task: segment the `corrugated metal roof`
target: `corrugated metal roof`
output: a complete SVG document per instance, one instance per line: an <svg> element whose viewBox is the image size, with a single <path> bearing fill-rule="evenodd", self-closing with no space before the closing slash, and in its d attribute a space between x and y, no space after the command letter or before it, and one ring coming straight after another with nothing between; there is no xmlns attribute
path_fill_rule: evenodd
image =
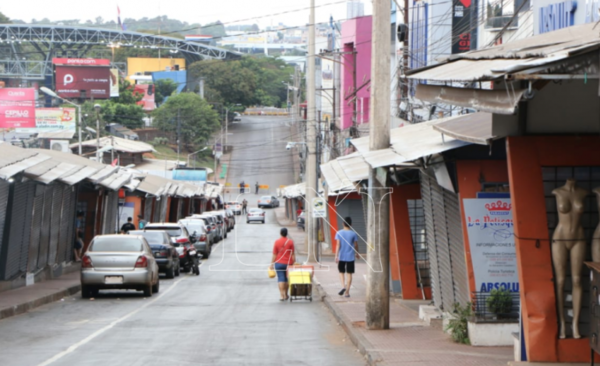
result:
<svg viewBox="0 0 600 366"><path fill-rule="evenodd" d="M322 173L323 178L324 178L328 185L330 190L336 191L340 189L343 185L342 181L338 175L334 170L332 166L334 164L340 165L337 160L333 160L325 164L320 165L320 169Z"/></svg>
<svg viewBox="0 0 600 366"><path fill-rule="evenodd" d="M48 184L59 178L63 176L67 176L69 174L73 174L78 168L80 169L83 167L74 164L66 163L59 163L56 167L37 177L36 180L43 183Z"/></svg>
<svg viewBox="0 0 600 366"><path fill-rule="evenodd" d="M434 129L443 134L460 140L482 145L488 145L490 142L498 137L492 134L492 114L480 112L466 115L460 118L438 123L433 125Z"/></svg>
<svg viewBox="0 0 600 366"><path fill-rule="evenodd" d="M87 166L82 169L78 171L71 175L60 178L61 181L67 184L72 185L77 183L93 175L99 171L100 170L96 167L91 167Z"/></svg>
<svg viewBox="0 0 600 366"><path fill-rule="evenodd" d="M29 168L24 171L25 175L31 178L33 178L41 175L56 167L56 166L60 164L60 162L56 160L52 159L43 162L39 164Z"/></svg>
<svg viewBox="0 0 600 366"><path fill-rule="evenodd" d="M10 165L0 168L0 178L7 179L18 173L22 172L27 169L51 159L50 156L39 154L35 154L37 155L32 156Z"/></svg>
<svg viewBox="0 0 600 366"><path fill-rule="evenodd" d="M443 82L491 80L504 76L506 73L505 69L508 67L513 67L523 63L525 60L517 59L501 59L497 60L460 60L425 69L423 71L412 73L407 77L410 79L430 80Z"/></svg>
<svg viewBox="0 0 600 366"><path fill-rule="evenodd" d="M350 181L354 182L367 179L368 177L369 167L360 153L353 153L339 158L338 161L344 172Z"/></svg>
<svg viewBox="0 0 600 366"><path fill-rule="evenodd" d="M108 146L113 146L116 151L131 153L138 153L151 152L155 151L152 145L145 143L145 142L129 140L114 136L109 136L100 138L100 148ZM97 141L95 139L82 142L82 146L97 148ZM78 147L78 142L70 145L71 148L75 148Z"/></svg>

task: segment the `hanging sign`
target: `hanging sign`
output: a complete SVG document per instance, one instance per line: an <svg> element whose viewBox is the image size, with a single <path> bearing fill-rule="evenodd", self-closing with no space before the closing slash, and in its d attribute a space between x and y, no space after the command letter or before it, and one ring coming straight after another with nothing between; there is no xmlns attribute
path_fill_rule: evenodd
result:
<svg viewBox="0 0 600 366"><path fill-rule="evenodd" d="M312 217L315 218L326 218L326 206L325 201L323 198L317 197L313 199L312 204Z"/></svg>
<svg viewBox="0 0 600 366"><path fill-rule="evenodd" d="M519 292L519 283L514 236L514 228L511 207L511 200L506 198L499 199L464 199L463 202L468 236L477 292L489 292L494 289L506 288L513 292Z"/></svg>

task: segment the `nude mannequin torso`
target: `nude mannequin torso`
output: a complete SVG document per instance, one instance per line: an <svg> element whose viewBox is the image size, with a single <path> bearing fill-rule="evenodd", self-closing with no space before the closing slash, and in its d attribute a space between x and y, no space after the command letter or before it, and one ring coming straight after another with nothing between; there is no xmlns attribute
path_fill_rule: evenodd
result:
<svg viewBox="0 0 600 366"><path fill-rule="evenodd" d="M560 339L566 337L564 310L564 284L568 267L570 267L573 285L572 295L573 301L573 338L580 338L578 326L582 295L581 275L585 253L585 242L584 231L580 222L584 209L584 201L588 193L585 189L577 187L574 179L568 179L565 185L552 191L556 198L558 213L558 224L553 234L552 241L552 256L556 277L555 282L560 324L559 335Z"/></svg>

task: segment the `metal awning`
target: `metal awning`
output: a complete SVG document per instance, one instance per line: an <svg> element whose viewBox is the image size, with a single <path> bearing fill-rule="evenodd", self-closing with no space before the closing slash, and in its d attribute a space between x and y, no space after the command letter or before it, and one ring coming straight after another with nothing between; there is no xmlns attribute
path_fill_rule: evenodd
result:
<svg viewBox="0 0 600 366"><path fill-rule="evenodd" d="M355 190L355 183L367 179L369 167L360 152L356 152L345 156L342 156L338 158L320 166L320 168L331 192L347 191L348 192Z"/></svg>
<svg viewBox="0 0 600 366"><path fill-rule="evenodd" d="M492 114L480 112L462 116L462 117L435 124L432 126L435 130L445 135L459 140L482 145L489 145L494 140L498 138L498 136L492 134Z"/></svg>
<svg viewBox="0 0 600 366"><path fill-rule="evenodd" d="M504 114L510 115L514 113L516 107L525 91L525 89L515 90L489 90L465 88L459 88L435 85L418 84L415 97L421 100L433 103L439 103L470 108L485 112Z"/></svg>
<svg viewBox="0 0 600 366"><path fill-rule="evenodd" d="M487 81L496 79L504 76L508 72L505 70L524 64L535 59L493 59L491 60L460 60L439 65L418 69L412 72L407 72L407 78L411 79L428 80L443 82Z"/></svg>

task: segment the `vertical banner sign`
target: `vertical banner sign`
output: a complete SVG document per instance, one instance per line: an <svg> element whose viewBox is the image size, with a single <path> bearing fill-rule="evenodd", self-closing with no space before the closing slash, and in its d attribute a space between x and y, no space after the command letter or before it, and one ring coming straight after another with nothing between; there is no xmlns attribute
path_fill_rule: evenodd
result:
<svg viewBox="0 0 600 366"><path fill-rule="evenodd" d="M452 54L463 53L471 50L471 22L472 0L454 0L453 4L452 33Z"/></svg>
<svg viewBox="0 0 600 366"><path fill-rule="evenodd" d="M0 88L0 128L36 128L35 113L35 90L32 88Z"/></svg>
<svg viewBox="0 0 600 366"><path fill-rule="evenodd" d="M312 204L312 217L315 218L326 218L326 206L325 201L322 197L317 197L313 199Z"/></svg>
<svg viewBox="0 0 600 366"><path fill-rule="evenodd" d="M475 280L477 292L489 292L494 289L506 288L513 292L519 292L519 284L514 235L514 230L510 199L464 199L463 203Z"/></svg>

